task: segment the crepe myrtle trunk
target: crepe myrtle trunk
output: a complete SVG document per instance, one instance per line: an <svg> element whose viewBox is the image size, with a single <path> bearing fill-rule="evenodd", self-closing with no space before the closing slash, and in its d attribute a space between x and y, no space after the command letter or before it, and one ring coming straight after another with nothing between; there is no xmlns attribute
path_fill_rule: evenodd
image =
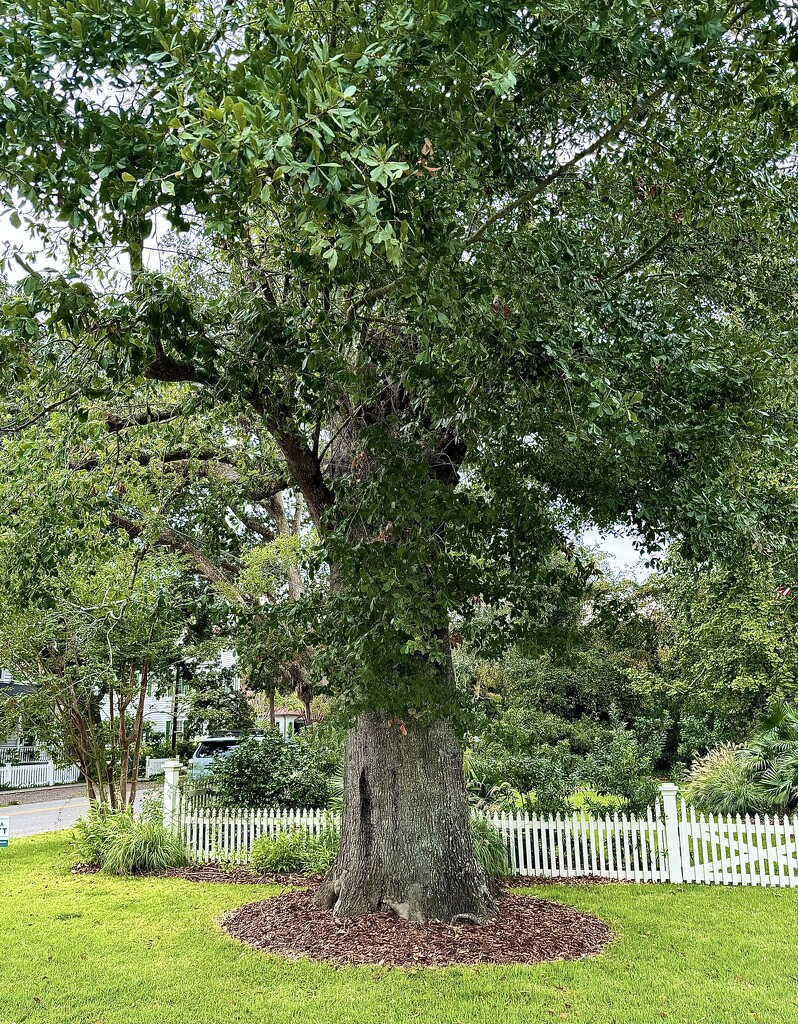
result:
<svg viewBox="0 0 798 1024"><path fill-rule="evenodd" d="M443 719L422 725L388 718L384 712L363 713L346 737L344 801L341 841L338 856L316 899L339 916L359 916L387 908L407 920L486 921L495 915L495 894L473 848L462 765L462 749L451 723Z"/></svg>

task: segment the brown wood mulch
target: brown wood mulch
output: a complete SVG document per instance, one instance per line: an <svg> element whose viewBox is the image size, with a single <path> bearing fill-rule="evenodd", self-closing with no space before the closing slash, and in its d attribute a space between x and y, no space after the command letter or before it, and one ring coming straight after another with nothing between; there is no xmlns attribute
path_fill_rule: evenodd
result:
<svg viewBox="0 0 798 1024"><path fill-rule="evenodd" d="M602 952L613 936L608 926L593 916L538 897L505 895L500 900L496 921L483 925L464 924L453 926L445 922L409 923L386 911L359 918L339 918L314 904L312 891L290 892L227 912L221 923L231 936L260 951L292 959L307 958L336 965L380 965L401 967L490 964L534 964L552 960L574 960Z"/></svg>
<svg viewBox="0 0 798 1024"><path fill-rule="evenodd" d="M171 868L157 873L158 877L171 877L193 882L202 882L265 885L298 886L305 887L317 881L322 876L312 876L300 873L258 873L245 866L222 866L211 864L196 864L183 867Z"/></svg>
<svg viewBox="0 0 798 1024"><path fill-rule="evenodd" d="M611 884L623 884L623 880L616 880L594 875L564 876L518 876L505 877L502 882L506 887L514 889L521 888L532 888L538 886L552 885L576 887Z"/></svg>

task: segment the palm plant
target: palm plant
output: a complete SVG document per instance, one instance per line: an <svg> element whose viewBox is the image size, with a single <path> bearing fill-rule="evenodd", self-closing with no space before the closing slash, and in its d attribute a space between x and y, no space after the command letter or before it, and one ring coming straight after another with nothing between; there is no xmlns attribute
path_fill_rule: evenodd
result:
<svg viewBox="0 0 798 1024"><path fill-rule="evenodd" d="M769 807L777 812L788 813L798 808L798 706L781 701L771 709L763 720L759 729L737 755L739 760L756 780Z"/></svg>

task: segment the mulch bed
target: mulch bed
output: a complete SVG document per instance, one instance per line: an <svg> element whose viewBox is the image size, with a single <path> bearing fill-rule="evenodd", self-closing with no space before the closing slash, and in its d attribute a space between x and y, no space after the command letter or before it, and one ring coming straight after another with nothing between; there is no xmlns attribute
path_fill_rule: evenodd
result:
<svg viewBox="0 0 798 1024"><path fill-rule="evenodd" d="M451 925L445 922L409 923L386 911L359 918L335 918L331 912L314 905L312 891L289 892L261 902L246 905L226 913L221 922L231 936L260 951L293 959L305 957L335 965L380 965L400 967L489 964L533 964L554 960L577 960L602 951L613 937L610 928L597 918L547 900L529 896L506 895L501 898L496 920L486 925Z"/></svg>
<svg viewBox="0 0 798 1024"><path fill-rule="evenodd" d="M321 876L311 876L300 873L258 873L247 867L221 867L210 864L198 864L184 867L172 868L157 873L159 877L171 877L193 882L210 882L221 883L294 886L305 886L316 881Z"/></svg>
<svg viewBox="0 0 798 1024"><path fill-rule="evenodd" d="M611 884L623 884L623 880L611 879L593 875L567 876L522 876L518 875L502 879L502 883L509 888L529 888L548 885L559 885L575 887Z"/></svg>
<svg viewBox="0 0 798 1024"><path fill-rule="evenodd" d="M82 863L73 864L70 870L72 874L81 875L91 875L99 873L100 869L99 866Z"/></svg>

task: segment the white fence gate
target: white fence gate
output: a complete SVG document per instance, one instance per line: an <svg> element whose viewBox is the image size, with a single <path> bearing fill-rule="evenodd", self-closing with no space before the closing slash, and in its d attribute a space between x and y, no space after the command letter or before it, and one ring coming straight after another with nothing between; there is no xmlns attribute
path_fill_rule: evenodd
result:
<svg viewBox="0 0 798 1024"><path fill-rule="evenodd" d="M677 786L664 784L658 802L643 815L592 816L581 813L551 816L506 813L487 815L505 841L512 875L547 877L590 877L635 882L682 882L766 886L798 886L798 818L769 818L696 815L695 809L677 800ZM169 761L165 768L164 795L164 820L181 832L192 859L201 862L222 861L244 863L250 860L252 844L262 835L274 836L278 831L300 829L316 834L336 821L329 811L243 808L225 809L206 805L179 789L179 764Z"/></svg>
<svg viewBox="0 0 798 1024"><path fill-rule="evenodd" d="M65 768L57 768L53 762L40 762L31 764L9 765L0 765L0 786L4 789L20 789L74 783L79 780L80 773L77 766L69 766Z"/></svg>

